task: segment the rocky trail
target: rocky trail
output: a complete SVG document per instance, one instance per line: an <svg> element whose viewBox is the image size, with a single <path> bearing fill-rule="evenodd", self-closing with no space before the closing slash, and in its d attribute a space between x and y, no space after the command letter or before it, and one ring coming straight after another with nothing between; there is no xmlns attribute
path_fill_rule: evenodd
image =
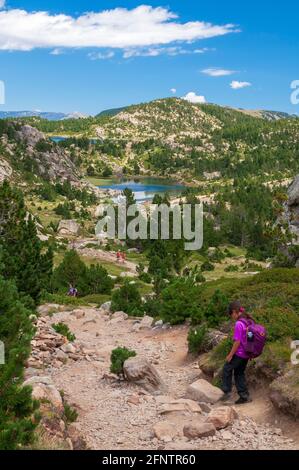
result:
<svg viewBox="0 0 299 470"><path fill-rule="evenodd" d="M253 391L253 403L237 407L217 402L211 405L205 396L216 392L205 388L199 401L197 387L189 386L201 379L207 379L199 368L198 361L187 356L187 330L186 326L171 328L160 324L153 328L145 318L141 323L121 313L110 315L108 309L82 308L69 311L65 310L52 314L53 310L63 310L61 306L48 306L40 307L41 317L37 320L38 334L33 343L33 352L26 375L35 384L42 379L57 391L63 390L65 399L78 411L78 420L70 426L72 433L79 434L90 449L164 449L168 450L235 449L294 449L299 447L299 437L295 422L277 414L264 392ZM146 358L159 373L162 383L153 394L138 385L118 379L109 372L111 351L118 346L125 346L136 351L138 356ZM76 336L75 343L62 342L51 331L51 323L65 322ZM48 349L40 346L44 337L48 337ZM77 448L73 441L69 448ZM42 389L37 389L38 396Z"/></svg>
<svg viewBox="0 0 299 470"><path fill-rule="evenodd" d="M91 239L82 239L78 241L70 243L70 246L78 252L80 256L89 258L94 260L95 263L100 262L106 262L111 263L118 267L122 269L126 272L126 276L133 277L137 277L136 267L137 269L137 264L131 261L126 260L117 262L116 253L115 251L106 251L97 247L98 241L92 237ZM85 246L89 244L93 244L96 246L94 248Z"/></svg>

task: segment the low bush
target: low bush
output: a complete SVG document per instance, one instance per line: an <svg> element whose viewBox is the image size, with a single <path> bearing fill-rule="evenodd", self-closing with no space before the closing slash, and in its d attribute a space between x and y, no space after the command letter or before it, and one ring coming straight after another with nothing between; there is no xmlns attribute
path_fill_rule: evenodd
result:
<svg viewBox="0 0 299 470"><path fill-rule="evenodd" d="M71 424L69 423L73 423L77 420L78 416L78 412L72 407L67 403L65 401L64 406L64 419L66 423Z"/></svg>
<svg viewBox="0 0 299 470"><path fill-rule="evenodd" d="M191 353L199 353L204 342L207 331L207 327L205 324L199 325L201 326L191 328L189 331L187 341L188 339L188 351Z"/></svg>
<svg viewBox="0 0 299 470"><path fill-rule="evenodd" d="M209 261L205 261L201 266L201 271L203 272L207 272L211 271L210 272L215 270L215 266L210 262Z"/></svg>
<svg viewBox="0 0 299 470"><path fill-rule="evenodd" d="M98 264L87 267L75 250L68 250L65 254L63 259L59 266L54 270L51 283L53 292L64 293L68 291L70 284L77 288L79 296L83 296L95 294L110 294L114 284L113 280L110 278L106 269Z"/></svg>
<svg viewBox="0 0 299 470"><path fill-rule="evenodd" d="M196 316L198 319L198 314L200 310L200 287L196 285L192 279L178 278L174 278L166 288L162 290L160 298L161 305L160 316L164 321L174 325L182 323L187 319Z"/></svg>
<svg viewBox="0 0 299 470"><path fill-rule="evenodd" d="M70 330L68 326L65 324L61 322L60 323L54 324L52 324L52 328L58 333L64 336L71 342L75 341L76 337Z"/></svg>
<svg viewBox="0 0 299 470"><path fill-rule="evenodd" d="M110 372L117 375L122 375L123 373L123 367L126 360L132 357L136 357L136 352L128 349L125 347L120 347L115 349L114 349L111 354L111 361Z"/></svg>
<svg viewBox="0 0 299 470"><path fill-rule="evenodd" d="M125 281L123 286L113 292L111 300L112 300L111 308L113 312L118 311L123 311L129 315L134 316L142 316L144 312L144 307L142 301L141 296L138 289L136 285L132 284L128 281Z"/></svg>

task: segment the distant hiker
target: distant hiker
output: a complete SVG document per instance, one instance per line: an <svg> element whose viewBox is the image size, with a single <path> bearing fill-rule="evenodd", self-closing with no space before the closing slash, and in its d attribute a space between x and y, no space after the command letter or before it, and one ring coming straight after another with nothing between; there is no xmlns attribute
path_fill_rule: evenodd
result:
<svg viewBox="0 0 299 470"><path fill-rule="evenodd" d="M122 261L125 262L126 260L126 254L124 251L122 254Z"/></svg>
<svg viewBox="0 0 299 470"><path fill-rule="evenodd" d="M121 254L119 250L118 250L116 254L117 261L119 262L121 259Z"/></svg>
<svg viewBox="0 0 299 470"><path fill-rule="evenodd" d="M77 297L78 292L76 288L71 285L69 287L68 296L75 297Z"/></svg>
<svg viewBox="0 0 299 470"><path fill-rule="evenodd" d="M239 398L235 403L238 404L244 404L252 401L249 395L245 375L245 371L249 360L259 356L262 352L266 339L266 329L261 325L257 325L252 318L241 305L240 301L235 301L229 304L228 313L235 322L233 339L234 343L232 348L226 359L226 362L223 369L222 385L222 389L225 394L223 398L224 401L230 399L232 388L232 379L233 375Z"/></svg>

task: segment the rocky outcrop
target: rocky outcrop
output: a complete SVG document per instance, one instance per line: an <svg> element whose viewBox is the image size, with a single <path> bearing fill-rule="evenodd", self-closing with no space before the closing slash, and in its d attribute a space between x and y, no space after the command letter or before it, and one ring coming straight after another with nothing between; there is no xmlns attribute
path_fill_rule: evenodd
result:
<svg viewBox="0 0 299 470"><path fill-rule="evenodd" d="M31 342L31 355L27 362L27 367L32 370L35 371L49 367L60 368L69 361L75 361L89 359L90 353L85 351L84 347L79 342L69 343L65 337L54 330L51 326L52 321L50 317L41 317L36 320L36 325L37 331L35 336ZM46 312L46 307L44 310L40 307L40 312ZM52 313L51 309L47 309L50 315Z"/></svg>
<svg viewBox="0 0 299 470"><path fill-rule="evenodd" d="M12 173L12 169L8 162L0 156L0 183L4 181L5 179L9 179L11 177Z"/></svg>
<svg viewBox="0 0 299 470"><path fill-rule="evenodd" d="M142 387L149 392L152 393L165 390L165 385L164 385L160 376L156 369L144 358L140 357L134 357L125 361L124 366L124 377L130 382L132 382Z"/></svg>
<svg viewBox="0 0 299 470"><path fill-rule="evenodd" d="M299 267L299 174L297 176L291 185L288 190L288 199L285 204L283 213L278 222L282 226L285 231L286 227L291 236L291 239L287 245L281 248L281 253L287 257L290 261L293 264L297 267Z"/></svg>
<svg viewBox="0 0 299 470"><path fill-rule="evenodd" d="M58 227L58 234L62 236L67 236L74 235L74 236L78 235L80 229L80 225L74 220L61 220Z"/></svg>
<svg viewBox="0 0 299 470"><path fill-rule="evenodd" d="M275 407L281 411L287 414L292 416L297 420L299 417L299 370L298 366L295 366L284 375L276 379L270 386L270 398Z"/></svg>

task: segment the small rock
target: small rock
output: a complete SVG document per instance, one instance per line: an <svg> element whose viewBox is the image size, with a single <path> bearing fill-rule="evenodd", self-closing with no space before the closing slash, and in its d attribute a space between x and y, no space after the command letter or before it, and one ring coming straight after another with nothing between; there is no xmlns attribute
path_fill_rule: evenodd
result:
<svg viewBox="0 0 299 470"><path fill-rule="evenodd" d="M184 436L185 436L190 439L204 438L207 437L213 436L216 434L216 430L215 426L211 423L191 423L186 425L185 425L183 429Z"/></svg>
<svg viewBox="0 0 299 470"><path fill-rule="evenodd" d="M232 433L228 431L224 431L222 434L222 438L225 440L229 440L228 441L233 439L233 437Z"/></svg>
<svg viewBox="0 0 299 470"><path fill-rule="evenodd" d="M186 397L193 400L200 402L211 403L213 404L219 401L223 394L222 390L212 385L204 379L200 379L195 382L191 384L188 388L186 392Z"/></svg>
<svg viewBox="0 0 299 470"><path fill-rule="evenodd" d="M160 441L166 442L170 442L172 441L174 437L176 437L178 433L177 428L173 423L166 421L156 423L153 428L154 434Z"/></svg>
<svg viewBox="0 0 299 470"><path fill-rule="evenodd" d="M140 398L137 395L133 395L131 396L127 399L127 403L129 403L134 405L138 405L142 402L140 402Z"/></svg>
<svg viewBox="0 0 299 470"><path fill-rule="evenodd" d="M118 311L114 313L113 314L111 318L113 319L117 319L118 318L122 320L124 320L128 319L128 314L124 313L126 312L120 311Z"/></svg>
<svg viewBox="0 0 299 470"><path fill-rule="evenodd" d="M233 423L234 421L238 416L234 408L227 406L223 406L213 409L209 414L207 420L207 422L212 422L216 428L217 430L225 428Z"/></svg>
<svg viewBox="0 0 299 470"><path fill-rule="evenodd" d="M140 329L146 329L151 328L154 322L154 319L152 317L145 315L142 319L140 323Z"/></svg>

